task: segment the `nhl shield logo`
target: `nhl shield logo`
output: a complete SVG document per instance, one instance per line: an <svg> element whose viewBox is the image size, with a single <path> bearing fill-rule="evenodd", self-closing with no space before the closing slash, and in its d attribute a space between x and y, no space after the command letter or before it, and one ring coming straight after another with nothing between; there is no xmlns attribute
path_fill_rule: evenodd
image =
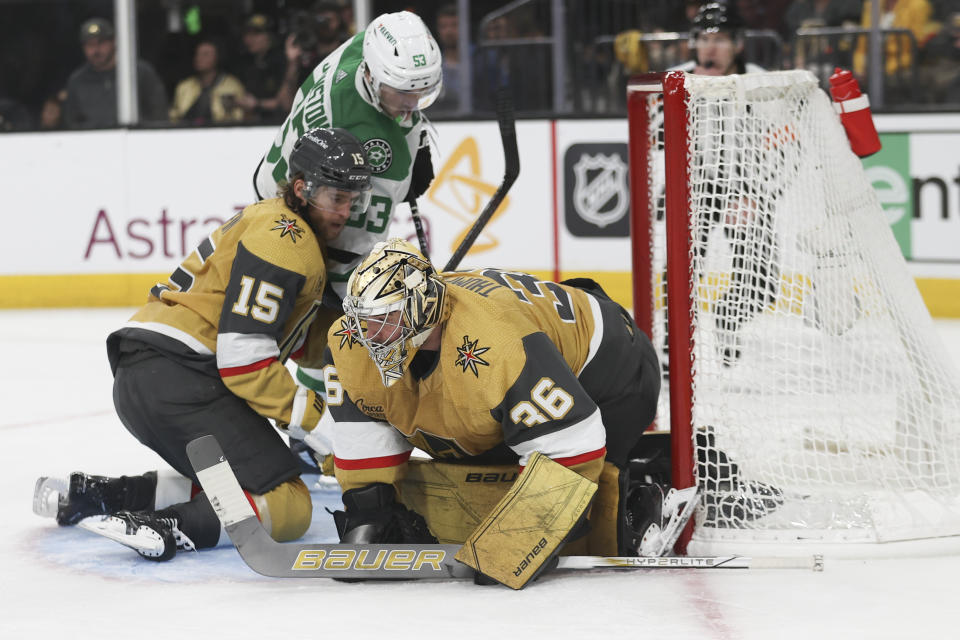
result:
<svg viewBox="0 0 960 640"><path fill-rule="evenodd" d="M565 218L568 230L575 236L591 237L629 237L629 200L627 153L626 143L602 143L579 143L571 145L564 154Z"/></svg>
<svg viewBox="0 0 960 640"><path fill-rule="evenodd" d="M627 211L629 202L626 190L626 166L617 154L608 155L601 154L591 155L583 153L573 167L575 181L573 195L575 209L582 218L602 228L620 220Z"/></svg>

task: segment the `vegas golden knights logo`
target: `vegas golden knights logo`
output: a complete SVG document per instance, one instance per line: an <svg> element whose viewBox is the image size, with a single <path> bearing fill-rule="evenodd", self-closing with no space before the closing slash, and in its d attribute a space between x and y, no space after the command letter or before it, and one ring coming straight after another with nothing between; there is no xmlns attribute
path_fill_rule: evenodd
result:
<svg viewBox="0 0 960 640"><path fill-rule="evenodd" d="M340 337L340 343L339 348L342 349L345 347L350 348L355 344L360 344L357 335L357 330L349 325L349 323L343 318L340 319L341 329L335 332L334 336Z"/></svg>
<svg viewBox="0 0 960 640"><path fill-rule="evenodd" d="M478 365L489 366L489 362L483 360L480 356L489 350L489 347L478 347L478 340L470 341L469 336L464 336L462 345L457 348L457 358L455 364L462 367L462 371L465 372L470 369L476 377L479 377Z"/></svg>
<svg viewBox="0 0 960 640"><path fill-rule="evenodd" d="M289 236L294 243L303 235L303 229L298 224L296 219L289 218L282 214L281 213L281 218L275 221L278 225L270 229L280 231L281 238Z"/></svg>

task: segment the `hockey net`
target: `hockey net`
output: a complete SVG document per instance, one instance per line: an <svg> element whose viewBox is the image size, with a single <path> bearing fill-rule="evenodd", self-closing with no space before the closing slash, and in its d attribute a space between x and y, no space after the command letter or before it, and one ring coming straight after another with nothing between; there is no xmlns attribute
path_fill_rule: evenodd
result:
<svg viewBox="0 0 960 640"><path fill-rule="evenodd" d="M879 203L827 97L807 71L792 71L708 78L680 73L650 74L632 79L628 88L635 316L656 345L665 377L657 421L672 432L674 485L703 488L687 553L745 552L767 544L806 553L811 544L872 552L882 543L935 538L954 544L960 531L960 377L946 354Z"/></svg>

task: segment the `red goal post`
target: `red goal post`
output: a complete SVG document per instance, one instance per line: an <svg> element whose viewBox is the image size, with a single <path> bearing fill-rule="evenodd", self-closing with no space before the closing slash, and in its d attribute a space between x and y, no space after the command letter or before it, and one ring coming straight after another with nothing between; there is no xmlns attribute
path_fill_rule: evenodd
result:
<svg viewBox="0 0 960 640"><path fill-rule="evenodd" d="M807 71L709 77L674 72L637 75L628 84L628 110L634 312L637 323L654 340L665 376L657 426L671 429L673 484L681 489L698 483L703 491L692 525L677 547L695 554L756 553L758 547L782 553L838 552L869 555L889 552L912 540L946 542L953 550L960 539L960 376L944 350L862 166L851 150L827 96Z"/></svg>
<svg viewBox="0 0 960 640"><path fill-rule="evenodd" d="M653 336L654 305L641 302L654 300L654 279L651 273L652 225L655 209L654 177L651 173L651 156L656 152L658 128L652 120L651 101L662 95L664 114L684 114L683 72L645 74L632 78L628 87L628 110L631 211L631 245L634 311L636 323L649 336ZM665 149L664 169L666 173L665 189L672 189L666 200L667 211L665 232L668 261L673 255L675 263L667 269L666 288L670 299L689 298L691 277L686 259L690 246L686 119L682 117L664 117L663 135L672 141ZM670 416L679 425L691 425L691 379L689 367L676 364L692 360L692 347L689 326L689 306L676 305L669 308L669 322L679 330L669 332L671 369L677 374L671 379ZM672 484L679 489L695 486L692 436L671 438ZM691 534L689 525L678 542L678 549L684 550Z"/></svg>

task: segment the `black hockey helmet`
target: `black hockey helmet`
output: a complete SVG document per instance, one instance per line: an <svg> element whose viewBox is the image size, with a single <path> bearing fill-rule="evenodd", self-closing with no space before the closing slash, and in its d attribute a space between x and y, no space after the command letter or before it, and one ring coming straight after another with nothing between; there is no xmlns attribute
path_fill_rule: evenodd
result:
<svg viewBox="0 0 960 640"><path fill-rule="evenodd" d="M302 173L306 186L305 192L309 200L319 186L331 186L338 189L369 194L371 186L371 169L361 143L353 134L342 128L315 128L303 134L294 145L289 157L289 177Z"/></svg>
<svg viewBox="0 0 960 640"><path fill-rule="evenodd" d="M734 40L740 36L743 28L743 24L738 12L723 2L711 2L701 6L697 14L693 20L690 35L691 40L694 40L702 33L728 32Z"/></svg>

